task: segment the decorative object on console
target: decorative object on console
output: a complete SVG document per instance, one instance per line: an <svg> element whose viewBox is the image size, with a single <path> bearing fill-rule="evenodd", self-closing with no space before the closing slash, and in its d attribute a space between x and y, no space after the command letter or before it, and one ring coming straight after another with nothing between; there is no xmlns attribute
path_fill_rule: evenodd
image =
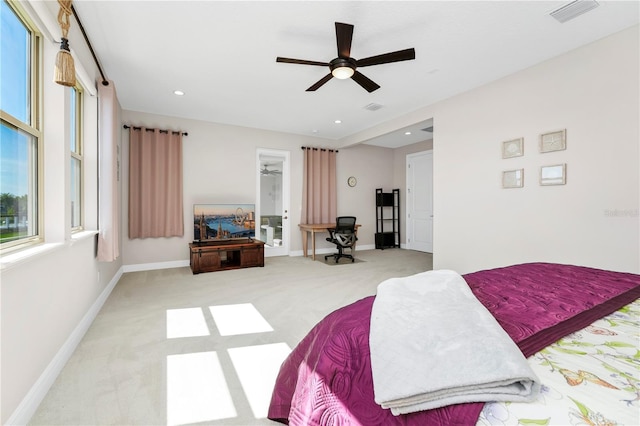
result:
<svg viewBox="0 0 640 426"><path fill-rule="evenodd" d="M542 166L540 169L540 185L546 186L549 185L562 185L566 184L566 164L558 164L556 165Z"/></svg>
<svg viewBox="0 0 640 426"><path fill-rule="evenodd" d="M503 171L502 178L502 188L522 188L524 184L524 169L518 169L514 170Z"/></svg>
<svg viewBox="0 0 640 426"><path fill-rule="evenodd" d="M502 157L503 159L516 157L524 155L524 138L519 138L517 139L510 140L502 142Z"/></svg>
<svg viewBox="0 0 640 426"><path fill-rule="evenodd" d="M562 150L566 150L566 129L547 133L540 135L540 152L543 153Z"/></svg>

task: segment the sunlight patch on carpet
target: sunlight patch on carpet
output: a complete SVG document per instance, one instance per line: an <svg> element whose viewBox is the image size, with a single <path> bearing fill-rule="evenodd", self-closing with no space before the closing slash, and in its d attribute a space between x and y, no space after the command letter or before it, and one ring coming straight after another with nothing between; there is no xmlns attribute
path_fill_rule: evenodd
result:
<svg viewBox="0 0 640 426"><path fill-rule="evenodd" d="M236 417L237 413L216 352L203 352L167 356L167 425L181 425Z"/></svg>
<svg viewBox="0 0 640 426"><path fill-rule="evenodd" d="M225 336L267 332L273 331L272 327L251 303L243 304L209 306L209 308L219 332L221 336Z"/></svg>
<svg viewBox="0 0 640 426"><path fill-rule="evenodd" d="M245 394L248 400L255 418L266 418L272 393L281 364L292 350L286 343L268 344L227 349Z"/></svg>
<svg viewBox="0 0 640 426"><path fill-rule="evenodd" d="M202 309L198 307L199 308L171 309L166 310L166 327L167 339L187 337L207 336L210 335Z"/></svg>

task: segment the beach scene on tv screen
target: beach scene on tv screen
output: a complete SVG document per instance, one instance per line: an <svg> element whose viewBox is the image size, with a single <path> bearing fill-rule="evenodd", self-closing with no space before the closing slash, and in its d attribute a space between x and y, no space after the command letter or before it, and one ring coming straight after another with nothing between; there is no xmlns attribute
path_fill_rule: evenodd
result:
<svg viewBox="0 0 640 426"><path fill-rule="evenodd" d="M255 204L194 204L194 240L198 241L249 238L255 238Z"/></svg>

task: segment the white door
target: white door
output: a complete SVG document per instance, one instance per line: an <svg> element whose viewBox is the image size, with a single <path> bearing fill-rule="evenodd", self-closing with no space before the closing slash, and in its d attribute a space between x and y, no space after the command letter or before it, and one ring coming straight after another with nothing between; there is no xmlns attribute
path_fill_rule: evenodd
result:
<svg viewBox="0 0 640 426"><path fill-rule="evenodd" d="M406 162L407 166L406 181L407 193L406 197L407 201L407 237L406 248L426 252L433 252L433 151L426 151L407 155Z"/></svg>
<svg viewBox="0 0 640 426"><path fill-rule="evenodd" d="M258 148L256 165L257 169L256 212L256 238L265 242L265 257L289 255L290 239L290 214L289 210L290 190L290 151L264 149Z"/></svg>

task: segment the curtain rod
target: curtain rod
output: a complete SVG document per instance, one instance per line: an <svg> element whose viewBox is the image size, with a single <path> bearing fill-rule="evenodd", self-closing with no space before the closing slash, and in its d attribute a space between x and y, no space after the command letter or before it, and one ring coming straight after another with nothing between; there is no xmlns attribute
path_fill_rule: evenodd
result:
<svg viewBox="0 0 640 426"><path fill-rule="evenodd" d="M108 86L109 82L106 77L100 65L96 55L90 42L83 26L76 11L74 6L72 4L71 8L75 18L82 33L90 51L93 57L94 61L97 66L99 71L102 78L102 83L104 86Z"/></svg>
<svg viewBox="0 0 640 426"><path fill-rule="evenodd" d="M166 133L173 132L171 133L181 134L184 136L188 136L187 132L176 131L170 130L163 130L159 129L157 130L161 133ZM135 130L141 130L142 128L143 127L131 126L125 124L122 128L127 129L133 128ZM146 131L154 131L157 129L151 128L145 128Z"/></svg>
<svg viewBox="0 0 640 426"><path fill-rule="evenodd" d="M317 151L318 150L323 151L327 151L331 152L335 151L337 153L340 151L336 150L323 148L311 147L306 147L302 146L301 148L304 150L310 149L311 150Z"/></svg>

